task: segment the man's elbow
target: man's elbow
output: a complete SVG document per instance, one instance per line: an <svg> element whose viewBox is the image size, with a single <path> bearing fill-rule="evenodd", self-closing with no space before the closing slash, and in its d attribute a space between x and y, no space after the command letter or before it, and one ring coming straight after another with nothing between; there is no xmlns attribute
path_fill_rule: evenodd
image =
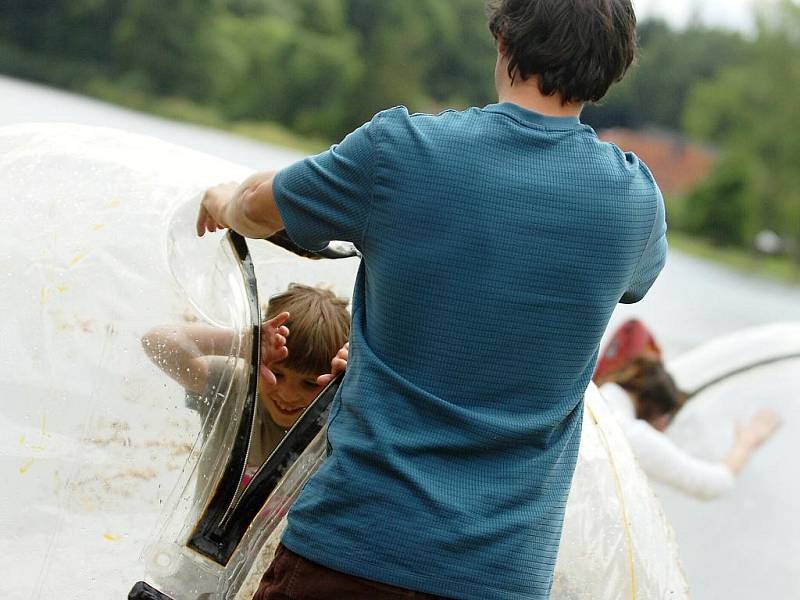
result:
<svg viewBox="0 0 800 600"><path fill-rule="evenodd" d="M624 304L634 304L639 302L644 299L655 281L655 278L646 284L630 288L621 296L619 303Z"/></svg>
<svg viewBox="0 0 800 600"><path fill-rule="evenodd" d="M619 303L622 304L634 304L640 302L644 298L644 294L640 294L630 291L628 291L620 298Z"/></svg>
<svg viewBox="0 0 800 600"><path fill-rule="evenodd" d="M655 283L664 266L663 261L648 273L646 278L640 280L629 288L622 296L619 302L622 304L634 304L643 300Z"/></svg>

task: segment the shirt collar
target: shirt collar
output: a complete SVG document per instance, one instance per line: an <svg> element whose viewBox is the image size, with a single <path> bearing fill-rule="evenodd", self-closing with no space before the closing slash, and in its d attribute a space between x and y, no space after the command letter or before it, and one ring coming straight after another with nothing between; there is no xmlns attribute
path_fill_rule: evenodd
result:
<svg viewBox="0 0 800 600"><path fill-rule="evenodd" d="M542 127L550 129L572 129L582 124L578 116L566 116L562 117L546 115L533 111L529 110L511 102L504 102L487 105L484 109L486 111L508 115L523 124L528 124Z"/></svg>

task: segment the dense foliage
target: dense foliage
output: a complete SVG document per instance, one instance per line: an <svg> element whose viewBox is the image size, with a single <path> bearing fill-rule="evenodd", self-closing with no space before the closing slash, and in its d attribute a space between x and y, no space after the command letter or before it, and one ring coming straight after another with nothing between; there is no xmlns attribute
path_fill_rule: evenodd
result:
<svg viewBox="0 0 800 600"><path fill-rule="evenodd" d="M491 101L494 46L486 28L483 3L472 0L402 0L375 2L371 0L178 0L162 3L148 0L8 0L0 5L1 70L9 73L81 89L90 78L104 78L142 94L181 96L216 108L229 120L274 120L302 133L333 138L343 135L385 106L405 104L422 111Z"/></svg>
<svg viewBox="0 0 800 600"><path fill-rule="evenodd" d="M484 0L172 0L5 0L0 6L0 71L78 90L114 89L117 96L125 93L185 99L217 113L223 121L276 122L298 133L335 140L384 107L405 103L413 110L430 111L492 102L495 49L487 28ZM757 231L769 227L788 239L800 240L800 136L797 131L800 81L800 8L791 0L778 0L762 13L756 35L750 36L693 25L678 31L657 20L640 24L641 58L631 74L598 106L587 107L583 118L595 126L657 127L684 132L719 147L722 159L713 177L694 192L676 224L724 244L749 245Z"/></svg>
<svg viewBox="0 0 800 600"><path fill-rule="evenodd" d="M685 112L686 129L695 136L718 144L722 151L722 158L711 180L699 187L689 200L689 228L728 244L748 244L759 230L768 229L776 232L788 242L787 251L800 259L800 139L800 18L800 6L786 0L773 11L763 13L759 22L758 34L745 61L722 70L714 79L693 87Z"/></svg>

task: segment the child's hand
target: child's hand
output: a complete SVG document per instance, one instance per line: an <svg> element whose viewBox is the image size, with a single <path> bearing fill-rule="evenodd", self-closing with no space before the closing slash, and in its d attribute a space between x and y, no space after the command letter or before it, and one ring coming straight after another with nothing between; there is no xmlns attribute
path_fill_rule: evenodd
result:
<svg viewBox="0 0 800 600"><path fill-rule="evenodd" d="M326 385L335 378L338 373L346 370L348 358L349 343L346 343L337 353L331 362L331 373L322 375L317 378L317 385Z"/></svg>
<svg viewBox="0 0 800 600"><path fill-rule="evenodd" d="M767 409L760 409L745 425L738 425L736 435L739 442L748 447L754 449L761 445L773 435L780 425L781 421L779 417L774 411Z"/></svg>
<svg viewBox="0 0 800 600"><path fill-rule="evenodd" d="M286 338L289 334L289 329L284 325L291 315L287 312L284 312L271 319L263 323L261 329L261 357L260 372L263 383L271 386L277 383L275 376L270 367L273 363L283 361L288 355L288 349L286 346Z"/></svg>

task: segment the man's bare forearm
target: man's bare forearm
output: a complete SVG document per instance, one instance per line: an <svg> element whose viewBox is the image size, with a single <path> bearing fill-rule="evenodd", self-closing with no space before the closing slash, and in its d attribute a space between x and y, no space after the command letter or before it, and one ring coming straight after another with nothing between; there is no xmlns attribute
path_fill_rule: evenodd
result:
<svg viewBox="0 0 800 600"><path fill-rule="evenodd" d="M225 219L229 227L248 238L264 239L284 228L273 194L273 180L276 172L260 172L253 175L243 182L236 191L232 200L227 206L225 214Z"/></svg>

